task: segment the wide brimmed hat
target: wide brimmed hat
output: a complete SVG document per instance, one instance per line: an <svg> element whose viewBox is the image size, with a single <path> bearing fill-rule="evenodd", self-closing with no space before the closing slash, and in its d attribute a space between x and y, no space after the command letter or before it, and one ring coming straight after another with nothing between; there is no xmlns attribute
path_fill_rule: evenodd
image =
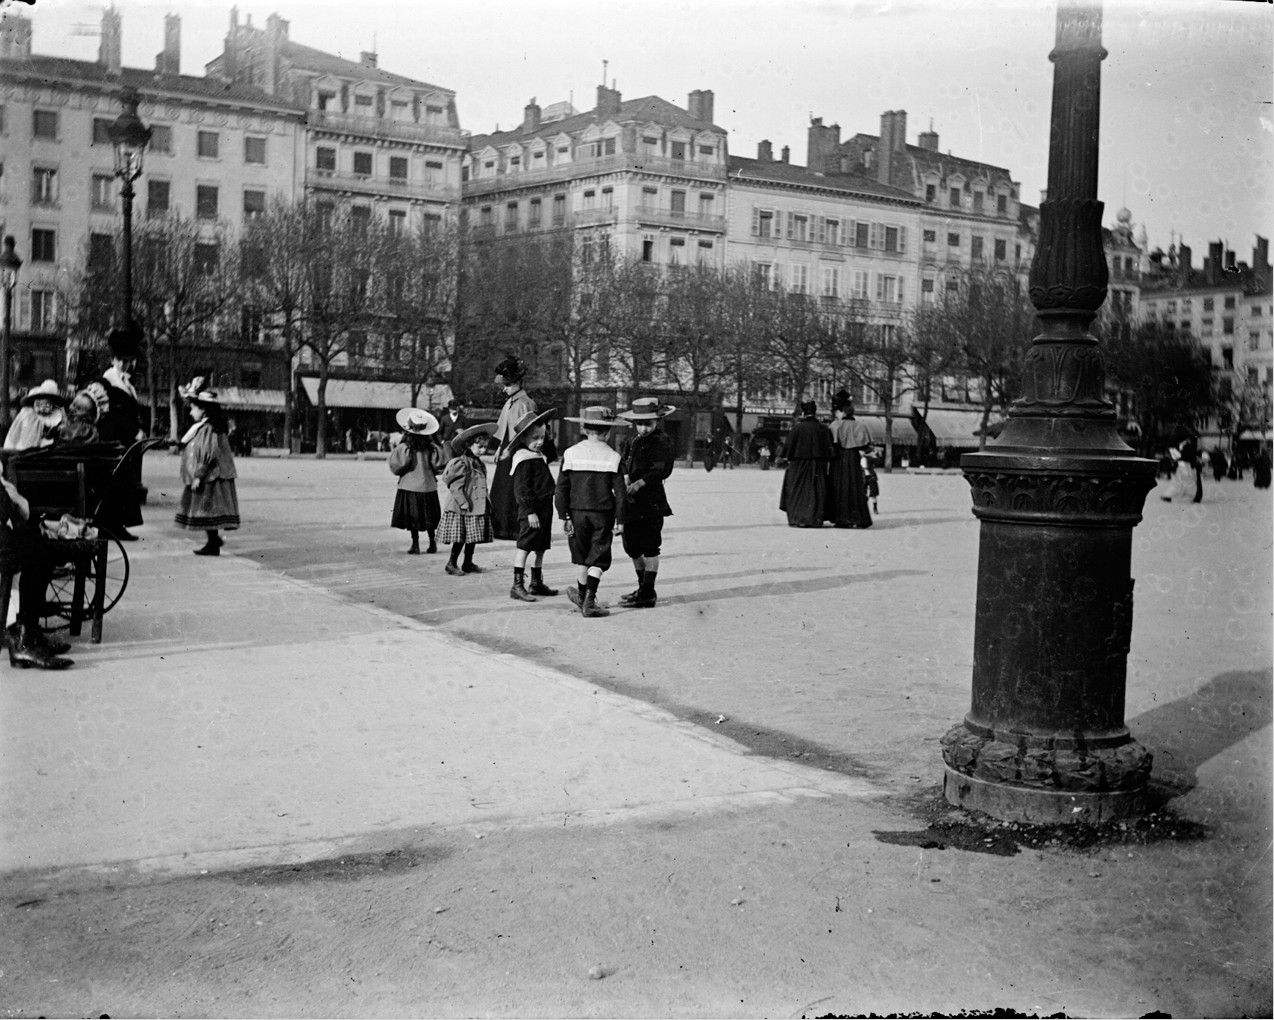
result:
<svg viewBox="0 0 1274 1020"><path fill-rule="evenodd" d="M494 374L508 380L520 380L526 375L526 367L522 359L510 354L495 366Z"/></svg>
<svg viewBox="0 0 1274 1020"><path fill-rule="evenodd" d="M505 459L511 456L524 442L532 430L555 418L557 414L556 408L549 408L543 412L537 413L529 411L523 414L513 428L513 434L501 455L501 459Z"/></svg>
<svg viewBox="0 0 1274 1020"><path fill-rule="evenodd" d="M399 427L405 432L420 435L430 435L439 431L440 424L436 417L427 411L413 407L405 407L396 412L396 421Z"/></svg>
<svg viewBox="0 0 1274 1020"><path fill-rule="evenodd" d="M660 404L657 398L647 397L632 400L629 409L619 413L618 417L632 421L655 420L661 419L675 412L677 407L670 405Z"/></svg>
<svg viewBox="0 0 1274 1020"><path fill-rule="evenodd" d="M584 407L578 417L564 417L563 421L569 421L588 426L601 427L613 427L620 426L625 427L630 423L617 417L613 409L600 405Z"/></svg>
<svg viewBox="0 0 1274 1020"><path fill-rule="evenodd" d="M107 343L113 357L123 360L135 359L138 355L140 349L141 333L135 328L121 328L112 330L108 335Z"/></svg>
<svg viewBox="0 0 1274 1020"><path fill-rule="evenodd" d="M182 398L192 403L203 405L221 406L217 391L208 387L206 378L202 376L195 376L189 385L180 387L178 391Z"/></svg>
<svg viewBox="0 0 1274 1020"><path fill-rule="evenodd" d="M453 444L467 442L472 439L481 434L488 436L494 435L496 427L496 422L489 422L471 426L459 431L452 437L451 441Z"/></svg>
<svg viewBox="0 0 1274 1020"><path fill-rule="evenodd" d="M46 379L37 386L31 388L21 400L21 406L32 406L35 400L44 399L60 406L65 406L66 400L60 392L56 382L51 379Z"/></svg>

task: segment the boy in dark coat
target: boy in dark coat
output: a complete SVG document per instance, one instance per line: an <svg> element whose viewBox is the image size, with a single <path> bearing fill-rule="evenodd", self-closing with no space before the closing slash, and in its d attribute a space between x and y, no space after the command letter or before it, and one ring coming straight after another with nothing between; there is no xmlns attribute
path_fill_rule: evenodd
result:
<svg viewBox="0 0 1274 1020"><path fill-rule="evenodd" d="M555 506L568 538L573 562L578 568L577 588L568 591L568 596L586 618L608 616L610 611L597 602L597 592L602 575L611 564L611 550L614 529L624 527L624 489L619 454L605 442L614 426L627 426L627 421L618 420L611 409L600 406L584 407L579 418L565 418L584 426L585 437L564 452L555 491Z"/></svg>
<svg viewBox="0 0 1274 1020"><path fill-rule="evenodd" d="M673 515L666 498L664 483L673 470L674 454L668 436L659 429L661 419L676 410L673 406L660 404L656 398L640 398L633 401L629 410L619 415L635 425L636 435L626 441L621 460L621 469L626 481L625 523L622 534L624 552L632 559L638 580L638 589L620 598L621 604L636 608L654 608L657 602L655 583L660 561L662 531L664 518Z"/></svg>
<svg viewBox="0 0 1274 1020"><path fill-rule="evenodd" d="M512 459L511 477L517 510L518 528L512 585L509 596L516 600L534 602L537 596L553 596L559 593L543 582L542 568L544 552L551 546L551 524L553 512L554 481L542 451L546 434L546 423L557 415L554 408L541 413L528 412L514 425L514 433L503 455ZM525 583L525 563L534 555L529 591Z"/></svg>

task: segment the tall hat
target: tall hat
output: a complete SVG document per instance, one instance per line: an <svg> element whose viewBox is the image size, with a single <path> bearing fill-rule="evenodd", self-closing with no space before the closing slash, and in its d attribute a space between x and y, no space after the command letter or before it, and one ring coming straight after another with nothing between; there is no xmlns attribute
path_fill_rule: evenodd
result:
<svg viewBox="0 0 1274 1020"><path fill-rule="evenodd" d="M556 417L558 411L554 408L550 408L538 414L530 411L524 413L513 427L513 433L506 446L500 455L500 459L507 459L524 444L531 431Z"/></svg>
<svg viewBox="0 0 1274 1020"><path fill-rule="evenodd" d="M140 347L140 332L135 328L118 328L111 331L107 338L107 343L113 357L123 360L135 359L138 355Z"/></svg>
<svg viewBox="0 0 1274 1020"><path fill-rule="evenodd" d="M848 392L842 388L832 397L832 410L848 408L852 408L853 404L852 398Z"/></svg>
<svg viewBox="0 0 1274 1020"><path fill-rule="evenodd" d="M31 388L21 399L21 405L25 407L32 406L35 400L41 399L46 400L59 406L65 406L66 400L60 392L56 382L51 379L46 379L37 386Z"/></svg>
<svg viewBox="0 0 1274 1020"><path fill-rule="evenodd" d="M622 419L618 418L612 409L601 405L585 406L578 417L564 417L563 421L568 421L595 427L625 427L630 423Z"/></svg>
<svg viewBox="0 0 1274 1020"><path fill-rule="evenodd" d="M396 412L396 421L399 427L405 432L424 436L433 434L439 431L440 424L435 416L425 410L413 407L405 407Z"/></svg>
<svg viewBox="0 0 1274 1020"><path fill-rule="evenodd" d="M618 417L633 421L643 421L658 420L675 412L676 408L671 405L660 404L656 398L650 397L632 399L629 409L619 413Z"/></svg>
<svg viewBox="0 0 1274 1020"><path fill-rule="evenodd" d="M220 401L216 391L208 387L206 378L202 376L195 376L189 385L179 387L179 395L187 401L200 405L213 405L220 406Z"/></svg>
<svg viewBox="0 0 1274 1020"><path fill-rule="evenodd" d="M526 375L526 364L515 355L508 355L495 366L494 374L510 381L519 381Z"/></svg>
<svg viewBox="0 0 1274 1020"><path fill-rule="evenodd" d="M458 432L453 436L451 441L453 445L457 443L465 443L479 435L483 434L490 436L494 434L496 427L496 422L487 422L468 427Z"/></svg>
<svg viewBox="0 0 1274 1020"><path fill-rule="evenodd" d="M817 413L817 405L815 401L805 401L800 404L800 413L804 416L808 417L813 416Z"/></svg>

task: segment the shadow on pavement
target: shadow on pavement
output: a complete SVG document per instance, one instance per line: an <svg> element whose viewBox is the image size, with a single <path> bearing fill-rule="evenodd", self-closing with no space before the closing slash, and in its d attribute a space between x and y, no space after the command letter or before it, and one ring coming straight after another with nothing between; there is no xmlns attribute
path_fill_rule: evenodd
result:
<svg viewBox="0 0 1274 1020"><path fill-rule="evenodd" d="M1197 770L1205 762L1271 724L1271 686L1274 676L1269 670L1228 672L1220 674L1189 695L1145 712L1128 723L1134 737L1155 754L1151 784L1166 801L1190 792L1198 783Z"/></svg>
<svg viewBox="0 0 1274 1020"><path fill-rule="evenodd" d="M856 574L798 580L761 583L689 594L672 596L665 600L670 604L686 604L735 598L790 595L826 591L874 581L887 582L906 576L926 576L926 572L918 570L895 570L866 574Z"/></svg>

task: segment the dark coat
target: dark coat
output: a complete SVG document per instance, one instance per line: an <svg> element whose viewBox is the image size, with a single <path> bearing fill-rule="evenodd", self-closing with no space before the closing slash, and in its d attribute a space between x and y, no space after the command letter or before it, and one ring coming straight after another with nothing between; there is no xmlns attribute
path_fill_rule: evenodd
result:
<svg viewBox="0 0 1274 1020"><path fill-rule="evenodd" d="M671 443L666 434L657 429L646 436L635 435L626 439L621 455L621 471L630 486L640 480L644 484L637 492L626 496L626 517L634 519L671 516L672 512L667 501L664 482L671 474L675 457Z"/></svg>

